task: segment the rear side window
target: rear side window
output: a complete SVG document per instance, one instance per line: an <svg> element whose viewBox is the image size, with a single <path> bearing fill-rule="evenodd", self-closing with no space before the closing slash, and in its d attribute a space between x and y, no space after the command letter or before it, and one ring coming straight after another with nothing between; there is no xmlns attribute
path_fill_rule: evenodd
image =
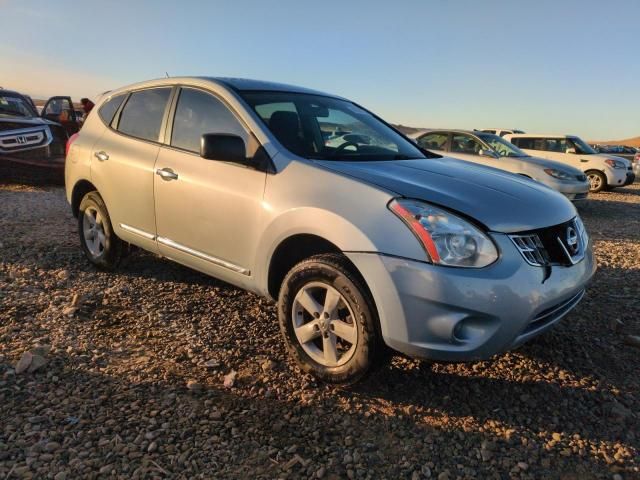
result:
<svg viewBox="0 0 640 480"><path fill-rule="evenodd" d="M171 136L171 146L198 153L200 149L200 139L202 134L209 133L235 134L246 140L246 132L233 113L222 102L212 95L197 89L187 88L182 88L177 104Z"/></svg>
<svg viewBox="0 0 640 480"><path fill-rule="evenodd" d="M513 144L520 148L526 149L530 149L535 150L536 142L537 140L538 142L538 146L541 146L539 140L541 139L529 138L514 138L510 140Z"/></svg>
<svg viewBox="0 0 640 480"><path fill-rule="evenodd" d="M165 110L171 91L171 87L162 87L133 92L124 106L118 124L118 131L139 138L156 142L159 140L159 135L163 117Z"/></svg>
<svg viewBox="0 0 640 480"><path fill-rule="evenodd" d="M418 138L418 144L422 147L428 150L445 150L446 145L448 138L448 133L431 133Z"/></svg>
<svg viewBox="0 0 640 480"><path fill-rule="evenodd" d="M121 94L113 97L108 100L100 107L99 111L99 115L102 120L108 125L110 125L116 112L120 106L126 95L127 94Z"/></svg>

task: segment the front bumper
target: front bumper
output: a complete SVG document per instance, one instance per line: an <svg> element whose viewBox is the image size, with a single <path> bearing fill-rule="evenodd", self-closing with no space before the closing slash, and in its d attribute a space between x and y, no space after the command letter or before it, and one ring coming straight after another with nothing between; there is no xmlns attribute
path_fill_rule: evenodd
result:
<svg viewBox="0 0 640 480"><path fill-rule="evenodd" d="M633 184L636 179L636 175L635 173L631 171L627 171L627 178L625 184L624 182L624 186L628 185Z"/></svg>
<svg viewBox="0 0 640 480"><path fill-rule="evenodd" d="M607 168L605 172L607 179L607 185L610 187L620 187L626 185L627 179L627 170L622 168L619 169Z"/></svg>
<svg viewBox="0 0 640 480"><path fill-rule="evenodd" d="M550 178L538 179L539 178L534 179L540 182L564 195L568 199L573 202L586 199L590 188L590 185L588 180L581 182L576 180L569 182L561 181L551 177Z"/></svg>
<svg viewBox="0 0 640 480"><path fill-rule="evenodd" d="M503 256L495 263L482 269L468 269L444 267L402 258L370 253L346 253L367 281L377 307L384 341L392 348L408 355L440 361L472 361L485 359L520 345L551 327L572 309L581 299L586 285L596 270L591 241L583 260L570 267L553 266L550 278L544 280L544 268L529 266L505 234L492 234Z"/></svg>

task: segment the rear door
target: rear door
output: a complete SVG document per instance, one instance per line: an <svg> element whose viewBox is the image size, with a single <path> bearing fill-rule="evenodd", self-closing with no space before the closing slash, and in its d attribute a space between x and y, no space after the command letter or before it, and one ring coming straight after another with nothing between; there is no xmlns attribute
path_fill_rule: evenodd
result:
<svg viewBox="0 0 640 480"><path fill-rule="evenodd" d="M80 123L74 107L71 98L66 96L55 96L48 99L43 108L41 117L59 123L64 127L68 135L70 136L79 131Z"/></svg>
<svg viewBox="0 0 640 480"><path fill-rule="evenodd" d="M106 103L100 107L99 116L107 116L105 124L112 115L113 119L93 148L91 171L92 180L105 201L115 231L122 239L152 251L157 251L155 239L155 222L153 192L154 166L159 150L168 112L169 101L174 87L164 86L135 91L129 94L126 99L113 97L122 105ZM113 114L114 106L117 111Z"/></svg>
<svg viewBox="0 0 640 480"><path fill-rule="evenodd" d="M173 121L167 126L166 144L160 150L156 164L155 187L155 204L158 248L161 254L187 265L239 285L246 284L251 273L261 221L262 201L267 173L243 164L204 159L199 155L200 139L203 133L217 133L238 135L245 141L248 159L253 156L260 144L222 99L205 90L182 87L175 103Z"/></svg>

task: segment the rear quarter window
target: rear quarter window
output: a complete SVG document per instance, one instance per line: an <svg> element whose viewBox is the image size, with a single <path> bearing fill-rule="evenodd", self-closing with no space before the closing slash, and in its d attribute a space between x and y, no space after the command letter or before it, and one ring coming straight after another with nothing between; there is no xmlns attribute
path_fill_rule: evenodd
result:
<svg viewBox="0 0 640 480"><path fill-rule="evenodd" d="M112 97L103 104L100 108L98 112L100 117L105 124L110 125L116 112L122 103L126 96L126 94L121 94Z"/></svg>

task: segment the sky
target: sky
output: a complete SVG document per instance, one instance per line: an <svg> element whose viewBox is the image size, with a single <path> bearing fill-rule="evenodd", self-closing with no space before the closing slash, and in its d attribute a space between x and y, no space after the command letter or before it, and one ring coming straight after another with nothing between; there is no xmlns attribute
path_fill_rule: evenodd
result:
<svg viewBox="0 0 640 480"><path fill-rule="evenodd" d="M0 85L43 99L52 95L71 95L76 101L83 96L94 98L103 91L152 78L187 75L231 76L275 81L313 88L350 98L391 122L420 127L457 128L519 128L532 133L576 134L591 140L621 139L640 135L640 0L521 0L357 0L347 1L233 0L229 1L149 0L0 0Z"/></svg>

